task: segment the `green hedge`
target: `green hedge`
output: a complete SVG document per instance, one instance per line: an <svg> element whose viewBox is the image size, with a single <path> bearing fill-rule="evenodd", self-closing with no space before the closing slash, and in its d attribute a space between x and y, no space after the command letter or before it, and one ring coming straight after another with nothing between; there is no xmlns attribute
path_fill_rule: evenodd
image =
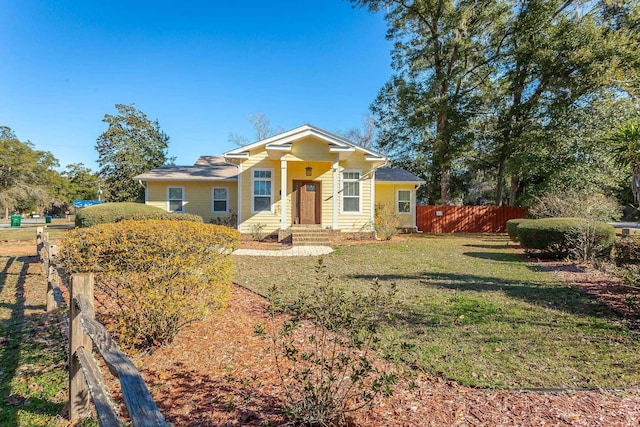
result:
<svg viewBox="0 0 640 427"><path fill-rule="evenodd" d="M511 241L516 242L520 241L519 240L517 232L518 225L525 221L530 221L533 219L519 218L517 219L512 219L507 221L506 225L506 229Z"/></svg>
<svg viewBox="0 0 640 427"><path fill-rule="evenodd" d="M153 206L139 203L129 202L122 202L120 203L108 203L92 206L79 210L76 215L75 222L76 227L89 227L104 223L112 223L119 222L123 220L185 220L199 222L203 222L202 217L191 214L180 214L170 213L160 208Z"/></svg>
<svg viewBox="0 0 640 427"><path fill-rule="evenodd" d="M543 256L553 258L563 258L569 256L577 249L576 242L581 234L584 234L587 229L585 220L577 218L545 218L521 222L517 228L517 232L521 247L528 251ZM614 227L603 222L595 222L589 229L594 238L593 244L601 253L610 250L615 240L615 231Z"/></svg>
<svg viewBox="0 0 640 427"><path fill-rule="evenodd" d="M614 247L615 248L614 255L614 260L617 266L632 265L640 265L640 235L628 235L616 239Z"/></svg>

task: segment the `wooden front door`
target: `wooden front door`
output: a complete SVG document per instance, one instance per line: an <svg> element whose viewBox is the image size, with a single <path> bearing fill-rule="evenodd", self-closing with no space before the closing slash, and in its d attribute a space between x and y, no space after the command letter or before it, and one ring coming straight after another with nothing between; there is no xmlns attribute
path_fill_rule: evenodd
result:
<svg viewBox="0 0 640 427"><path fill-rule="evenodd" d="M292 216L295 224L321 224L320 214L321 200L320 182L314 181L293 181L293 212Z"/></svg>

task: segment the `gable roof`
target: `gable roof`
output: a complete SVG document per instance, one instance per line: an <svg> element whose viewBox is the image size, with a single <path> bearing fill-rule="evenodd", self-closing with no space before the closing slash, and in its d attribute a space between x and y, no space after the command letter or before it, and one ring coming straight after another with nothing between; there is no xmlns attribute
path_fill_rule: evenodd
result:
<svg viewBox="0 0 640 427"><path fill-rule="evenodd" d="M150 181L237 181L237 175L238 171L237 166L224 161L224 158L216 156L201 156L193 166L162 166L134 177L135 180Z"/></svg>
<svg viewBox="0 0 640 427"><path fill-rule="evenodd" d="M413 183L419 184L423 184L426 182L417 176L403 169L397 168L377 168L375 174L376 182Z"/></svg>
<svg viewBox="0 0 640 427"><path fill-rule="evenodd" d="M249 157L250 151L264 146L265 149L272 154L291 151L292 143L308 136L313 136L326 142L329 147L329 152L338 153L341 159L356 151L362 151L365 155L365 159L369 161L387 161L387 157L380 153L360 146L341 137L308 124L299 127L265 139L231 150L223 154L224 158L229 159L244 159Z"/></svg>

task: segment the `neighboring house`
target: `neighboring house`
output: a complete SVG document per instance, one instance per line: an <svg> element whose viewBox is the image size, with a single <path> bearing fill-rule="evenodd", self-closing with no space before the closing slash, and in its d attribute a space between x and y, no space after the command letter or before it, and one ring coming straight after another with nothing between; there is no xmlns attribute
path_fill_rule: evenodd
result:
<svg viewBox="0 0 640 427"><path fill-rule="evenodd" d="M200 215L207 222L237 215L238 231L250 234L257 223L268 234L278 233L298 225L349 232L373 232L375 205L383 203L394 206L403 228L416 228L416 190L424 181L403 169L386 168L387 158L383 155L308 124L286 132L227 152L220 157L208 156L200 157L194 166L163 166L135 177L146 187L146 203L161 207L171 212L182 212Z"/></svg>

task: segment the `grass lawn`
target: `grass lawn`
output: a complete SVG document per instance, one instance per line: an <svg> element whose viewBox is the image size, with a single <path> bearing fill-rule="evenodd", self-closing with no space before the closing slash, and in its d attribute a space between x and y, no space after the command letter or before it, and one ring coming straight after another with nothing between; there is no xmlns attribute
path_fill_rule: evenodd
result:
<svg viewBox="0 0 640 427"><path fill-rule="evenodd" d="M67 398L66 353L60 333L60 327L55 314L49 315L45 313L44 296L46 292L46 285L41 274L41 267L36 257L18 256L14 257L0 257L0 426L57 426L64 421L59 415Z"/></svg>
<svg viewBox="0 0 640 427"><path fill-rule="evenodd" d="M543 271L507 246L508 237L500 235L426 235L402 241L339 247L331 254L324 256L324 263L338 282L351 289L366 289L376 277L383 282L394 282L398 285L400 304L397 323L386 329L380 351L408 362L417 369L471 386L532 388L545 387L624 387L640 385L640 338L622 325L618 318L605 306L563 283L552 273ZM263 294L275 283L289 296L312 285L317 257L257 257L237 256L236 282Z"/></svg>
<svg viewBox="0 0 640 427"><path fill-rule="evenodd" d="M36 235L38 226L45 226L45 224L24 224L20 227L0 228L0 241L22 241L31 240L35 242ZM55 219L52 223L47 225L44 229L45 233L49 233L49 238L53 240L61 238L67 230L73 228L74 224L63 219L61 220Z"/></svg>

